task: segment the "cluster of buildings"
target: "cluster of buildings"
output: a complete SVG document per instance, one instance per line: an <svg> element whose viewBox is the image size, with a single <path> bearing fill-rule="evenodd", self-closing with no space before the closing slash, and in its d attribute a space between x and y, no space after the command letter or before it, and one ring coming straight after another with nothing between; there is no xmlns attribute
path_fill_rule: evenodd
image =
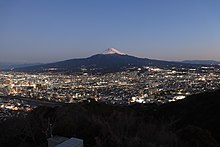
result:
<svg viewBox="0 0 220 147"><path fill-rule="evenodd" d="M36 107L36 105L31 105L27 102L19 99L0 98L0 121L3 121L7 119L7 118L14 117L24 117L27 113L27 112L32 110L32 109Z"/></svg>
<svg viewBox="0 0 220 147"><path fill-rule="evenodd" d="M185 96L211 90L220 89L220 72L218 68L208 66L206 67L201 67L189 69L190 68L177 68L173 67L165 68L150 67L136 68L121 72L91 75L86 73L72 75L68 75L60 73L36 73L38 74L11 72L0 72L0 96L10 96L25 97L35 99L40 99L50 101L70 103L78 102L92 99L98 101L114 104L148 103L164 103L185 98Z"/></svg>

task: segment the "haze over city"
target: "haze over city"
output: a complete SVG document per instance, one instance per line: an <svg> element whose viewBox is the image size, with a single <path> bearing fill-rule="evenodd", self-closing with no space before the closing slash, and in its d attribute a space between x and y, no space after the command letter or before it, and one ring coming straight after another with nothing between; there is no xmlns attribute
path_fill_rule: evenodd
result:
<svg viewBox="0 0 220 147"><path fill-rule="evenodd" d="M220 1L216 0L209 1L207 0L165 0L147 0L149 1L141 0L137 1L127 0L107 0L109 1L95 0L91 1L87 0L79 1L81 0L68 1L70 0L58 1L40 0L36 1L32 0L10 0L8 1L0 1L0 62L32 63L37 62L44 63L57 61L74 58L88 57L94 54L101 53L106 49L110 47L114 47L124 52L135 56L156 59L175 61L188 59L213 60L220 60L220 44L219 40L220 36Z"/></svg>

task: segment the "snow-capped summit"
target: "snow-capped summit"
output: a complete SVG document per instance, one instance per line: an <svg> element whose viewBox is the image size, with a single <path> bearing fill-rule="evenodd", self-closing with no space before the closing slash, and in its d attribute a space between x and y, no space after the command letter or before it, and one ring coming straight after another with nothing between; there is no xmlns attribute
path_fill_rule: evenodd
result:
<svg viewBox="0 0 220 147"><path fill-rule="evenodd" d="M109 49L105 50L103 54L113 54L126 55L126 54L121 52L118 50L114 48L107 48Z"/></svg>

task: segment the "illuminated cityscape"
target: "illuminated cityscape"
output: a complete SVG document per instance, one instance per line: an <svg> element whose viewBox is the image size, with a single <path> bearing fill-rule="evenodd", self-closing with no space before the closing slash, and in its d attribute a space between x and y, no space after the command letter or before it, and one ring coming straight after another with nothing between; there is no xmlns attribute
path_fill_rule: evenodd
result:
<svg viewBox="0 0 220 147"><path fill-rule="evenodd" d="M15 102L7 102L7 105L2 99L1 109L18 110L25 109L25 111L31 110L31 107L25 107L18 102L19 98L31 98L29 99L55 102L74 103L93 100L113 104L130 105L136 103L155 103L160 104L186 98L185 96L213 90L219 89L220 85L220 73L219 69L212 66L204 66L197 69L177 68L171 68L163 69L155 67L150 67L136 68L126 71L96 75L89 74L84 72L76 75L67 75L59 73L39 73L35 74L31 73L14 72L12 71L0 73L0 93L1 97L8 97L12 96L18 98Z"/></svg>

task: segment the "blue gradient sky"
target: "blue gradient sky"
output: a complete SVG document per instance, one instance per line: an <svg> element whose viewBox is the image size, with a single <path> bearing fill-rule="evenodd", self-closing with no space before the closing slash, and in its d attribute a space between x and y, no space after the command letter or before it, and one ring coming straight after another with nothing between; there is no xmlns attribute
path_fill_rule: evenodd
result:
<svg viewBox="0 0 220 147"><path fill-rule="evenodd" d="M87 57L93 54L100 53L108 47L113 47L117 48L123 52L137 56L157 59L170 60L201 59L211 59L220 60L220 0L0 0L0 62L51 62L65 59Z"/></svg>

